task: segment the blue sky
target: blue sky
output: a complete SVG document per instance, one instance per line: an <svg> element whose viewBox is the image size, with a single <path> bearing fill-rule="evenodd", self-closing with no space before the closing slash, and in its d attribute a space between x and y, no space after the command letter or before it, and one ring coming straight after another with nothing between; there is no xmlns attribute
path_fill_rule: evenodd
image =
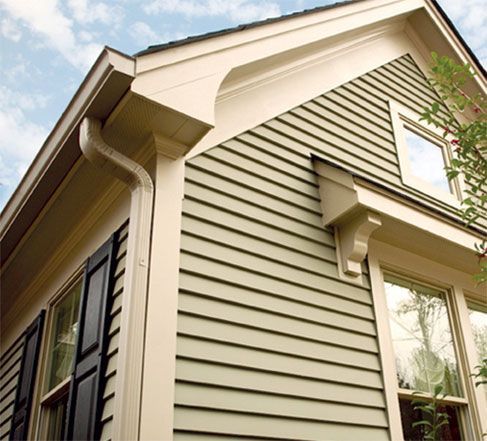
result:
<svg viewBox="0 0 487 441"><path fill-rule="evenodd" d="M4 206L39 149L104 45L110 46L128 54L132 54L148 46L270 17L332 3L326 0L62 0L0 0L0 69L1 73L0 92L0 208ZM486 0L439 0L440 5L444 8L467 42L484 64L487 57L487 15Z"/></svg>

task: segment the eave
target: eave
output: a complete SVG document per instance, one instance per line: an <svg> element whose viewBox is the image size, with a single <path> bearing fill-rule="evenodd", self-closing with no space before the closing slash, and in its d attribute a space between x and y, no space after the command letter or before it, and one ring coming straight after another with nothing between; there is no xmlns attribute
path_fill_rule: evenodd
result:
<svg viewBox="0 0 487 441"><path fill-rule="evenodd" d="M83 117L87 115L105 119L126 92L135 76L135 59L112 49L105 47L51 132L17 188L0 215L0 245L2 250L0 264L4 264L25 233L36 219L67 174L81 156L81 152L78 145L78 127Z"/></svg>

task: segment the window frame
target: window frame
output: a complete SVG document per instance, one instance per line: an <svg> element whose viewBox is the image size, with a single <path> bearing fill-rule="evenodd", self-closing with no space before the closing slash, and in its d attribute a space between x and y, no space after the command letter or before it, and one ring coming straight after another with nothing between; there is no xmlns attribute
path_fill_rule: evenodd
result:
<svg viewBox="0 0 487 441"><path fill-rule="evenodd" d="M71 375L50 390L46 391L50 365L50 357L54 319L54 312L56 307L70 292L78 283L83 284L85 266L83 263L54 294L48 301L46 307L46 320L44 334L40 357L40 370L36 398L35 402L33 403L34 427L33 439L48 440L48 423L51 409L53 404L59 401L64 396L69 393L71 379Z"/></svg>
<svg viewBox="0 0 487 441"><path fill-rule="evenodd" d="M421 192L456 208L461 208L461 203L464 198L464 180L462 174L449 181L450 188L450 192L445 191L422 178L416 175L411 169L406 138L406 129L423 138L427 141L438 146L441 150L445 166L450 166L455 154L451 148L450 140L451 136L444 138L442 130L431 125L427 126L419 121L420 115L400 104L390 99L389 105L401 177L402 181L405 185Z"/></svg>
<svg viewBox="0 0 487 441"><path fill-rule="evenodd" d="M389 321L389 315L384 282L384 273L392 273L401 277L448 291L446 297L458 366L463 398L449 397L445 401L456 406L466 406L459 414L466 439L471 436L475 439L482 439L481 434L487 431L486 418L481 416L481 409L487 409L487 401L480 388L476 388L471 374L478 363L468 314L466 298L475 302L482 298L482 289L476 287L470 275L393 246L370 239L368 260L374 309L376 320L385 396L390 429L391 439L404 441L398 398L404 394L410 396L411 391L404 391L398 387L394 352Z"/></svg>

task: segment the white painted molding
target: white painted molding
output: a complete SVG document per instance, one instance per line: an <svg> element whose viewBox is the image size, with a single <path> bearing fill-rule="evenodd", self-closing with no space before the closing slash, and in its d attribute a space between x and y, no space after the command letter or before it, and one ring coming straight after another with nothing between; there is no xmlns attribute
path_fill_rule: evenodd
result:
<svg viewBox="0 0 487 441"><path fill-rule="evenodd" d="M361 265L367 254L368 248L368 241L373 231L381 226L381 220L380 215L368 210L363 210L358 215L347 221L342 226L338 226L341 243L340 251L342 268L344 273L353 277L358 277L362 274Z"/></svg>
<svg viewBox="0 0 487 441"><path fill-rule="evenodd" d="M131 203L124 287L122 306L116 386L112 438L116 440L138 440L139 435L145 327L150 245L154 189L151 178L143 167L112 148L104 142L101 136L101 122L93 118L84 118L80 127L80 146L85 157L101 169L125 182L131 191Z"/></svg>
<svg viewBox="0 0 487 441"><path fill-rule="evenodd" d="M361 264L367 254L368 243L371 236L436 260L441 263L468 272L475 272L477 268L477 261L475 253L475 243L480 242L480 235L426 208L407 200L399 195L378 187L343 170L316 160L314 164L318 177L324 226L335 226L335 237L339 275L346 280L356 283L362 283Z"/></svg>

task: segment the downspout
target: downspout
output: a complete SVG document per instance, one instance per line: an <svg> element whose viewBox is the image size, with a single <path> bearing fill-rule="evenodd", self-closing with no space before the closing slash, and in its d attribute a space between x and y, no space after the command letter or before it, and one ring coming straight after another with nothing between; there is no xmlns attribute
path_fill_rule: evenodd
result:
<svg viewBox="0 0 487 441"><path fill-rule="evenodd" d="M94 118L85 117L80 126L80 146L84 156L99 168L123 181L128 187L131 193L130 216L122 309L116 385L115 394L114 416L112 428L112 440L138 440L139 435L144 345L144 335L148 282L150 242L154 187L150 176L143 167L106 144L101 135L101 122Z"/></svg>

